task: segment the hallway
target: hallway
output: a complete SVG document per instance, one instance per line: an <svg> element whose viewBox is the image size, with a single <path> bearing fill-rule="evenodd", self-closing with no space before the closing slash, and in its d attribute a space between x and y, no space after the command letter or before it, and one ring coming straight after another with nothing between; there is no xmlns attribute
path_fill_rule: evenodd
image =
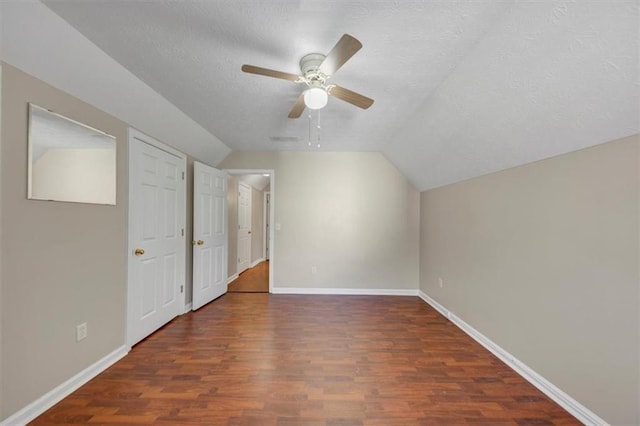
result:
<svg viewBox="0 0 640 426"><path fill-rule="evenodd" d="M228 293L269 293L269 260L260 263L254 267L242 272L238 278L228 285Z"/></svg>

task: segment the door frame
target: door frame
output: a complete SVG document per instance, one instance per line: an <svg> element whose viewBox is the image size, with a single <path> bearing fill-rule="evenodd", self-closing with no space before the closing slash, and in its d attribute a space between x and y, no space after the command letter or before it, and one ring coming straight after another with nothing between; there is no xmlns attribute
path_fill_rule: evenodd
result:
<svg viewBox="0 0 640 426"><path fill-rule="evenodd" d="M182 230L183 242L181 256L181 262L183 266L182 281L182 289L181 296L178 296L178 304L183 306L178 312L178 316L186 312L186 242L186 196L187 187L186 182L187 158L185 154L133 128L128 128L127 143L128 162L127 171L128 200L127 245L127 291L125 303L125 313L126 317L125 326L125 340L126 344L130 349L133 345L131 341L130 306L132 295L133 271L132 264L134 257L130 255L135 249L135 243L131 229L135 221L133 209L134 189L130 179L133 174L132 150L134 138L148 144L177 157L181 160L185 172L182 177L182 187L184 196L182 200L183 207L179 211L178 223Z"/></svg>
<svg viewBox="0 0 640 426"><path fill-rule="evenodd" d="M274 268L276 256L275 231L273 224L274 224L274 216L276 200L275 189L275 169L222 169L231 176L235 176L251 174L269 174L270 178L270 200L269 223L270 227L269 236L270 257L269 266L269 293L273 293L274 281Z"/></svg>
<svg viewBox="0 0 640 426"><path fill-rule="evenodd" d="M267 255L268 238L267 231L267 215L270 219L271 214L270 210L268 215L267 213L267 209L263 207L263 227L262 231L263 237L263 249L262 251L263 255L263 259L268 260ZM270 191L265 191L263 194L263 206L267 206L267 198L269 198L269 205L270 207L271 200L270 195ZM269 230L270 228L270 222L269 224Z"/></svg>
<svg viewBox="0 0 640 426"><path fill-rule="evenodd" d="M253 187L250 185L240 181L238 183L238 200L237 204L238 208L238 225L239 223L238 232L240 229L240 218L241 214L240 205L240 188L241 186L248 191L248 210L249 218L247 239L249 247L246 268L240 270L239 251L241 235L239 231L236 238L237 242L236 247L237 251L236 270L236 274L240 275L243 272L252 267L252 253L253 245L252 241L253 237L252 235L253 213L253 199L252 195Z"/></svg>

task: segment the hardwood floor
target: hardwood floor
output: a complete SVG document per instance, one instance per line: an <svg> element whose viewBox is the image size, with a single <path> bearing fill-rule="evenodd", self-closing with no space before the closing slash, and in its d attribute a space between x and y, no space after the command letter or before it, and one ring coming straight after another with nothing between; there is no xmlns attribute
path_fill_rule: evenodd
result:
<svg viewBox="0 0 640 426"><path fill-rule="evenodd" d="M580 423L421 300L415 297L228 294L198 311L178 318L136 346L127 356L35 420L33 425L85 423L109 424L294 425L574 425Z"/></svg>
<svg viewBox="0 0 640 426"><path fill-rule="evenodd" d="M228 286L228 292L234 293L235 292L246 292L253 293L258 292L265 293L269 293L269 261L268 260L258 264L254 267L246 270L235 280Z"/></svg>

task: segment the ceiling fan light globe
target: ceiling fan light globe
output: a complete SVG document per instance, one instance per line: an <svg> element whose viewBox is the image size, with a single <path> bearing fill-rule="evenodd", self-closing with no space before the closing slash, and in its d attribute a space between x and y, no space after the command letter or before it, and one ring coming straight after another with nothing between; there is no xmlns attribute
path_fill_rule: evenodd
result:
<svg viewBox="0 0 640 426"><path fill-rule="evenodd" d="M325 107L328 101L328 96L327 92L323 88L317 87L313 87L304 91L304 101L307 108L316 110L321 109Z"/></svg>

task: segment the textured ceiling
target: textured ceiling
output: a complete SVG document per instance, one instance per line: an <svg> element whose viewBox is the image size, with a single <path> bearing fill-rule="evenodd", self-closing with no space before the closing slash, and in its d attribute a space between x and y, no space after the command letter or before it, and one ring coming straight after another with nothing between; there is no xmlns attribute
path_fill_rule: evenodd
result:
<svg viewBox="0 0 640 426"><path fill-rule="evenodd" d="M234 150L308 150L309 125L307 118L293 120L286 117L302 88L290 82L242 73L239 68L245 63L297 74L299 58L310 52L327 53L345 32L359 39L365 45L330 81L376 99L366 112L334 98L321 113L321 151L382 151L420 191L633 134L639 132L638 39L638 1L388 1L295 1L273 2L243 1L91 1L55 0L44 3L122 65Z"/></svg>
<svg viewBox="0 0 640 426"><path fill-rule="evenodd" d="M231 150L217 138L109 56L61 18L39 1L0 1L0 57L4 63L9 64L121 120L131 126L209 164L218 164ZM56 109L55 105L43 105Z"/></svg>
<svg viewBox="0 0 640 426"><path fill-rule="evenodd" d="M259 191L263 191L270 183L270 176L262 174L248 174L244 175L239 175L238 177L239 181L245 183Z"/></svg>
<svg viewBox="0 0 640 426"><path fill-rule="evenodd" d="M31 105L29 115L29 144L31 155L30 161L35 161L50 149L68 149L112 150L115 154L116 144L115 137L49 111L35 105Z"/></svg>

